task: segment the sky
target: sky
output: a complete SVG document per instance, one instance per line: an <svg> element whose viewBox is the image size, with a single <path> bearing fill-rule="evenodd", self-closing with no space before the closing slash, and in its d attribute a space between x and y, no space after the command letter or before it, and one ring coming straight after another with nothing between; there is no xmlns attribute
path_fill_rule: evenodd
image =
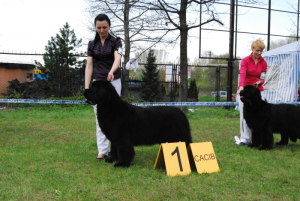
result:
<svg viewBox="0 0 300 201"><path fill-rule="evenodd" d="M88 28L93 21L93 17L91 17L87 11L88 7L86 0L0 0L0 52L43 53L48 41L51 37L56 35L67 21L70 26L74 30L77 37L83 39L83 44L80 50L86 51L88 41L94 37L94 32L91 32ZM248 8L241 8L239 11L239 19L238 31L249 31L263 33L267 33L267 12ZM228 41L230 36L226 33L215 32L209 31L202 31L202 49L201 54L207 51L211 51L216 54L223 54L228 53L229 46ZM272 22L271 27L272 33L277 34L289 35L293 26L291 18L295 15L285 14L287 13L272 12ZM243 57L248 55L250 51L250 45L253 40L260 38L266 41L266 36L238 34L238 46L237 48L238 56ZM198 57L199 53L199 29L194 29L189 32L188 55L191 60ZM291 7L297 5L297 0L272 0L272 8L281 9L292 10ZM228 29L229 25L229 21L228 16L220 16L225 26L218 26L214 22L204 27L208 28L213 28ZM177 58L179 54L179 48L178 46L167 49L170 58ZM16 56L0 55L0 62L9 62L18 61ZM33 63L35 59L41 60L41 57L36 57L22 56L21 61L26 62ZM230 6L220 6L220 10L228 13ZM272 40L277 40L281 38L273 37ZM268 0L262 0L262 2L268 2ZM261 5L266 7L266 4ZM229 2L228 0L222 2Z"/></svg>
<svg viewBox="0 0 300 201"><path fill-rule="evenodd" d="M238 32L250 32L267 34L268 28L268 11L266 10L243 7L239 7L238 14ZM217 54L222 54L227 51L228 53L229 45L229 35L225 33L220 32L208 31L202 31L202 39L203 49L202 53L209 50ZM296 14L282 13L283 12L271 11L271 33L278 35L289 35L293 32L295 32L293 22L296 22L297 16ZM237 39L237 55L241 57L241 58L250 54L251 49L250 48L252 41L258 39L262 39L266 45L267 41L267 36L263 35L249 34L238 34ZM292 8L297 6L297 0L272 0L272 9L283 9L287 11L296 11ZM208 24L207 26L203 26L203 28L208 28L229 29L229 20L228 15L218 15L224 24L223 26L217 26L214 24ZM221 12L228 13L229 11L229 6L221 5L220 4L219 9ZM254 6L266 8L268 7L268 0L261 0L262 3ZM283 37L271 37L271 41L283 40ZM229 1L223 0L227 2Z"/></svg>
<svg viewBox="0 0 300 201"><path fill-rule="evenodd" d="M88 30L88 27L91 22L91 18L87 10L87 3L83 0L0 0L0 52L9 52L44 53L45 47L52 36L56 35L66 22L68 22L70 26L74 30L77 37L83 39L83 44L82 49L86 50L87 41L93 37L94 33ZM11 61L14 58L9 58L5 55L6 59L0 54L0 63L4 59ZM21 59L27 61L33 61L27 55L28 59ZM38 56L37 59L41 59Z"/></svg>
<svg viewBox="0 0 300 201"><path fill-rule="evenodd" d="M87 27L90 20L88 13L86 12L87 6L86 2L82 0L0 0L0 25L1 29L0 34L0 50L6 50L31 51L44 52L44 47L51 36L55 36L67 21L75 31L76 35L80 38L85 38L89 37L89 33Z"/></svg>

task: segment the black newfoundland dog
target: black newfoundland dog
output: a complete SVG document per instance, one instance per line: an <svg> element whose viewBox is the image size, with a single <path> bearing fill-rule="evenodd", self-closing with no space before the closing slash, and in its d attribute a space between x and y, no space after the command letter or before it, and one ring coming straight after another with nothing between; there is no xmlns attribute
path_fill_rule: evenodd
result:
<svg viewBox="0 0 300 201"><path fill-rule="evenodd" d="M145 108L132 105L122 100L119 96L110 82L104 81L94 81L90 90L86 90L84 94L88 101L93 104L97 104L98 121L101 129L111 143L111 156L106 159L107 162L112 162L116 161L115 167L129 167L135 155L134 146L139 145L150 145L169 142L186 142L187 144L191 143L191 138L189 122L185 115L180 109L175 107L159 106Z"/></svg>
<svg viewBox="0 0 300 201"><path fill-rule="evenodd" d="M240 92L240 96L241 100L244 104L244 117L249 127L252 131L252 144L249 146L261 149L272 149L274 141L273 133L281 133L281 140L276 144L281 145L287 145L290 138L295 143L299 137L300 139L300 107L298 106L287 104L271 104L266 101L262 100L260 92L255 86L248 85Z"/></svg>

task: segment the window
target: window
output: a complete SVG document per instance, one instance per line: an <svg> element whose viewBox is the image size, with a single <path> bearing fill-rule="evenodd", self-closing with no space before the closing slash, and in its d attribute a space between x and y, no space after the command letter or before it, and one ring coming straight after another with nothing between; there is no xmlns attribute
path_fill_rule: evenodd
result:
<svg viewBox="0 0 300 201"><path fill-rule="evenodd" d="M32 81L33 79L33 73L26 73L26 81Z"/></svg>

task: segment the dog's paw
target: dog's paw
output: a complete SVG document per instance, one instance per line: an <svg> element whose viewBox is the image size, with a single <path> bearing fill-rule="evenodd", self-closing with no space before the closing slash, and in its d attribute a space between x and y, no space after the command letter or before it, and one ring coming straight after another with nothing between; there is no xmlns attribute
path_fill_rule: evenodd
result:
<svg viewBox="0 0 300 201"><path fill-rule="evenodd" d="M261 145L258 145L251 143L247 145L249 146L248 147L255 149L261 149Z"/></svg>
<svg viewBox="0 0 300 201"><path fill-rule="evenodd" d="M249 142L248 147L253 148L254 148L254 146L251 142L250 144Z"/></svg>
<svg viewBox="0 0 300 201"><path fill-rule="evenodd" d="M280 141L281 142L277 142L276 145L280 146L284 146L288 144L289 143L285 143Z"/></svg>
<svg viewBox="0 0 300 201"><path fill-rule="evenodd" d="M118 162L113 166L116 167L122 167L127 168L131 165L129 163L119 162Z"/></svg>
<svg viewBox="0 0 300 201"><path fill-rule="evenodd" d="M258 149L261 150L270 150L274 147L272 146L262 146Z"/></svg>
<svg viewBox="0 0 300 201"><path fill-rule="evenodd" d="M113 158L108 156L108 157L105 158L105 162L112 163L115 161Z"/></svg>

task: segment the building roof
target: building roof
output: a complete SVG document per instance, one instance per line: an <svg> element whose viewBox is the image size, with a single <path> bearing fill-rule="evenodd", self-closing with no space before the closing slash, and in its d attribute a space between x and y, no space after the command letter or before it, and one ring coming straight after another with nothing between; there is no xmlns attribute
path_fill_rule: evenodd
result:
<svg viewBox="0 0 300 201"><path fill-rule="evenodd" d="M32 64L16 63L6 63L0 62L0 68L16 69L34 69L35 67L36 66Z"/></svg>

